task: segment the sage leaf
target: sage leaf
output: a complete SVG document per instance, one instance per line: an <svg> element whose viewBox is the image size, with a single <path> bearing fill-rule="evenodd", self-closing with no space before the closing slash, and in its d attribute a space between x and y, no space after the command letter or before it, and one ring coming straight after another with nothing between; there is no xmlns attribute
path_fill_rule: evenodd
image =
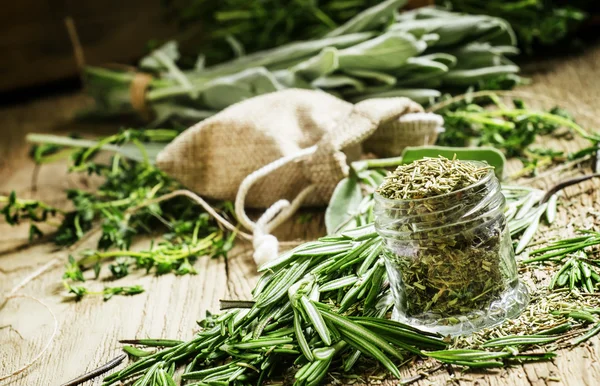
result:
<svg viewBox="0 0 600 386"><path fill-rule="evenodd" d="M361 91L365 89L365 85L360 81L350 76L339 74L333 74L319 77L311 82L311 86L317 88L329 90L334 89L345 87L351 88L357 91Z"/></svg>
<svg viewBox="0 0 600 386"><path fill-rule="evenodd" d="M102 145L100 149L106 151L114 152L134 161L143 162L147 159L150 164L154 164L157 156L164 148L167 144L159 143L153 143L152 142L142 144L143 150L138 146L131 144L116 145L110 144ZM68 137L46 134L28 134L26 138L28 142L35 143L55 144L56 145L73 147L78 148L92 148L98 145L99 141L83 139L77 139Z"/></svg>
<svg viewBox="0 0 600 386"><path fill-rule="evenodd" d="M341 225L347 222L347 220L353 216L353 212L356 211L362 200L362 191L357 179L353 177L347 177L338 183L333 193L325 213L325 221L327 232L330 234L335 233Z"/></svg>
<svg viewBox="0 0 600 386"><path fill-rule="evenodd" d="M338 52L335 48L329 47L322 50L320 54L298 64L290 69L291 72L298 74L309 82L322 76L328 75L337 69L339 64L338 56Z"/></svg>
<svg viewBox="0 0 600 386"><path fill-rule="evenodd" d="M198 77L209 77L213 78L217 76L235 73L253 67L264 67L271 68L277 65L299 59L303 60L319 52L325 48L330 47L340 48L352 46L364 41L375 36L375 32L364 32L362 33L354 33L337 36L326 37L321 39L291 43L273 49L262 51L248 55L232 61L210 67L197 74Z"/></svg>
<svg viewBox="0 0 600 386"><path fill-rule="evenodd" d="M345 70L344 72L350 76L362 79L366 81L371 81L377 84L389 85L391 86L396 84L396 77L379 71L361 70L356 69L354 70Z"/></svg>
<svg viewBox="0 0 600 386"><path fill-rule="evenodd" d="M205 105L210 108L220 110L230 105L251 97L283 89L284 88L270 72L263 67L249 69L230 76L219 77L205 85L202 91L202 99Z"/></svg>
<svg viewBox="0 0 600 386"><path fill-rule="evenodd" d="M417 39L413 35L405 33L401 31L395 32L387 32L377 37L351 47L346 48L339 51L339 68L343 70L371 70L380 71L391 70L399 67L410 58L422 52L427 48L425 42Z"/></svg>
<svg viewBox="0 0 600 386"><path fill-rule="evenodd" d="M357 103L361 101L373 98L405 97L409 98L418 103L424 104L429 103L442 95L439 91L432 89L420 89L398 88L396 89L373 91L366 90L362 95L349 98L352 102Z"/></svg>
<svg viewBox="0 0 600 386"><path fill-rule="evenodd" d="M459 70L454 69L448 72L443 78L443 84L446 86L463 87L467 87L475 81L485 81L499 76L500 75L517 74L520 70L518 66L512 65L499 65L473 69Z"/></svg>

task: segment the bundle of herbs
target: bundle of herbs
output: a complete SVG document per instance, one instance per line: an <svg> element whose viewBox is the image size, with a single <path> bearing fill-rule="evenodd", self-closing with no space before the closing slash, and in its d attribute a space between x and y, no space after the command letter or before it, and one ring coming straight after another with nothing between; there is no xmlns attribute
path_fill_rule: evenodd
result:
<svg viewBox="0 0 600 386"><path fill-rule="evenodd" d="M127 72L89 66L85 70L86 89L96 100L98 114L109 115L135 112L153 113L155 125L170 119L181 122L199 121L235 103L254 96L287 88L305 88L320 89L353 102L375 97L406 96L418 102L427 103L441 95L443 90L463 90L469 86L486 89L511 87L520 80L516 74L519 70L506 56L517 53L513 32L505 21L494 17L465 15L429 8L420 9L396 15L396 10L405 1L389 0L366 10L318 39L295 42L247 55L231 61L207 67L201 64L192 70L181 70L177 64L180 55L175 42L169 42L140 61L139 70L149 73L151 77L135 72Z"/></svg>
<svg viewBox="0 0 600 386"><path fill-rule="evenodd" d="M385 171L367 166L358 172L367 194L360 197L351 194L349 180L343 181L332 203L336 209L329 211L329 221L345 221L339 201L347 200L350 195L358 210L349 210L360 226L353 222L338 233L297 246L261 268L263 275L253 290L253 301L222 301L223 312L200 321L200 331L188 341L157 339L135 339L122 341L125 351L137 361L105 378L104 385L130 380L145 385L174 384L178 381L202 384L222 382L238 384L286 381L301 385L315 385L325 380L328 373L349 374L363 361L377 360L392 374L399 378L397 363L413 362L411 358L428 358L445 363L476 368L487 368L555 358L555 347L572 347L586 341L599 332L597 297L582 298L575 292L556 291L549 294L547 287L536 287L530 312L525 313L515 321L451 341L388 319L393 300L381 253L382 241L373 227L373 190L384 181ZM597 239L597 234L590 234L555 247L561 249L587 245ZM532 192L511 187L513 200ZM183 374L176 373L177 367L184 367ZM523 210L528 213L532 208L528 205Z"/></svg>

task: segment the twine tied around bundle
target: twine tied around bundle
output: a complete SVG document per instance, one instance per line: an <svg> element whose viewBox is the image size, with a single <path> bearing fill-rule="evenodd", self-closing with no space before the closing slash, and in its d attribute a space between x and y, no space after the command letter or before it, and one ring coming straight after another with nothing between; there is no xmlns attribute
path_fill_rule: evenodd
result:
<svg viewBox="0 0 600 386"><path fill-rule="evenodd" d="M134 110L138 113L140 117L146 121L150 120L152 116L152 110L146 100L146 93L153 79L153 77L149 74L141 72L135 72L130 85L130 103Z"/></svg>

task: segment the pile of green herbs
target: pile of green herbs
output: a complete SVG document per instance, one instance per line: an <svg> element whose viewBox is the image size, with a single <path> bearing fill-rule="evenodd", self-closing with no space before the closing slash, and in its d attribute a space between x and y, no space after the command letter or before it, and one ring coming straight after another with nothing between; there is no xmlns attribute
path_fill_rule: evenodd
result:
<svg viewBox="0 0 600 386"><path fill-rule="evenodd" d="M550 359L556 354L538 351L513 353L502 349L494 350L447 349L448 344L443 338L385 318L393 304L385 276L385 269L380 254L381 242L371 224L336 235L332 235L301 245L262 267L263 275L253 293L254 301L240 304L251 308L235 308L216 315L211 315L198 323L201 329L190 341L164 343L159 340L130 340L136 347L126 349L129 354L139 359L128 367L105 378L105 386L129 379L144 385L159 385L175 383L175 367L185 367L181 379L196 385L218 382L238 384L262 383L268 380L287 379L299 385L315 385L320 383L331 370L351 373L359 358L374 358L395 377L400 377L397 363L405 363L417 358L432 358L440 362L471 367L501 367L508 363ZM234 302L226 302L229 307L240 307ZM164 347L156 351L151 348Z"/></svg>
<svg viewBox="0 0 600 386"><path fill-rule="evenodd" d="M437 4L459 12L488 15L502 18L509 22L518 37L519 44L527 53L531 54L537 48L545 46L554 46L565 43L567 38L572 35L587 17L586 10L592 9L592 2L584 1L531 0L527 1L513 0L490 0L486 1L474 0L436 0Z"/></svg>
<svg viewBox="0 0 600 386"><path fill-rule="evenodd" d="M63 210L52 207L40 201L19 199L13 191L8 197L0 197L0 202L4 201L2 213L9 224L30 221L30 241L43 236L41 228L48 229L54 242L61 247L74 246L99 233L96 249L84 249L77 258L70 256L63 276L65 287L79 299L84 295L101 294L107 299L114 295L132 295L144 291L140 286L122 287L107 287L101 291L91 290L79 284L91 278L84 272L91 271L93 279L99 279L102 269L107 269L113 281L125 277L133 270L142 270L160 275L171 272L180 275L196 273L193 264L199 256L225 256L232 247L235 234L220 228L213 218L185 197L176 197L160 202L161 197L183 187L152 165L157 151L179 133L174 130L138 130L128 129L98 141L92 141L63 138L60 142L70 146L57 145L53 136L53 144L36 145L31 153L38 166L67 157L71 159L70 172L99 177L101 184L93 189L69 189L66 193L72 209ZM143 236L155 238L147 249L131 250L132 241ZM226 216L233 213L231 203L216 203L217 208ZM108 160L100 155L100 149L118 149L118 153ZM72 148L72 143L85 146Z"/></svg>
<svg viewBox="0 0 600 386"><path fill-rule="evenodd" d="M352 376L359 363L375 359L394 376L400 377L398 366L426 359L469 368L490 368L555 358L555 349L583 343L600 331L597 313L600 305L595 297L583 299L576 288L571 292L565 289L555 290L548 296L549 287L537 288L531 308L540 312L525 312L516 324L510 323L464 338L450 340L387 319L393 303L381 254L381 241L373 226L373 192L383 181L386 171L361 163L354 177L359 180L358 192L346 179L336 189L327 221L340 224L342 231L296 247L260 268L263 273L252 294L253 301L222 301L222 308L226 311L199 321L200 331L187 341L152 339L125 340L125 351L137 361L105 378L104 386L129 379L139 385L171 385L178 381L193 385L216 384L245 384L283 381L301 385L315 385L326 380L327 374L334 372L337 377ZM513 192L508 210L516 209L528 213L540 210L529 200L525 206L522 198L531 194L532 190L509 187L507 191ZM575 244L581 248L597 238L595 233L563 245L564 252ZM183 367L183 373L176 375L176 369ZM521 329L510 327L518 324L524 325ZM348 207L347 214L339 208Z"/></svg>
<svg viewBox="0 0 600 386"><path fill-rule="evenodd" d="M387 0L361 13L323 36L312 40L293 42L269 50L257 52L205 68L202 61L193 69L183 70L177 65L180 55L176 42L168 42L140 61L139 70L152 74L152 79L143 93L132 93L132 83L137 76L136 72L119 71L100 67L86 67L85 72L86 90L96 101L97 112L105 116L135 112L134 107L146 106L154 115L153 126L168 121L182 123L197 122L235 103L254 96L289 88L320 89L352 102L378 97L405 96L421 103L429 103L446 92L463 91L470 86L480 89L509 89L521 80L517 75L519 68L506 57L518 53L513 32L505 20L487 16L458 14L432 8L424 8L399 14L395 12L404 0ZM132 103L131 94L143 96L143 100Z"/></svg>

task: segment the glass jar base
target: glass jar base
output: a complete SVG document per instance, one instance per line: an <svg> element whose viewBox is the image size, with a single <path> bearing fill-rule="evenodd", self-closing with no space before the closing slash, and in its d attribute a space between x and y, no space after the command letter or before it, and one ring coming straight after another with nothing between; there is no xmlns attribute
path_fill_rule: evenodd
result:
<svg viewBox="0 0 600 386"><path fill-rule="evenodd" d="M499 299L491 303L486 310L478 311L474 311L468 314L449 317L442 317L430 314L415 316L407 316L398 311L395 306L392 315L392 319L426 331L439 333L446 336L447 335L455 336L462 335L467 335L479 330L495 326L500 324L506 320L515 318L519 316L529 302L529 295L526 286L522 283L518 281L517 285L506 291L502 295Z"/></svg>

